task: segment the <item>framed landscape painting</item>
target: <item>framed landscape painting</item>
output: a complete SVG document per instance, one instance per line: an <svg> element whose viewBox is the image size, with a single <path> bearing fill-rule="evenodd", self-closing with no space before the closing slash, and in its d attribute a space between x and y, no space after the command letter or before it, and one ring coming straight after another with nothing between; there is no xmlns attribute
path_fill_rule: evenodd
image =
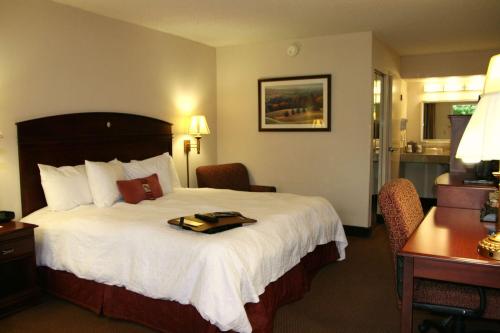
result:
<svg viewBox="0 0 500 333"><path fill-rule="evenodd" d="M322 75L262 79L258 80L259 108L259 131L331 131L331 75Z"/></svg>

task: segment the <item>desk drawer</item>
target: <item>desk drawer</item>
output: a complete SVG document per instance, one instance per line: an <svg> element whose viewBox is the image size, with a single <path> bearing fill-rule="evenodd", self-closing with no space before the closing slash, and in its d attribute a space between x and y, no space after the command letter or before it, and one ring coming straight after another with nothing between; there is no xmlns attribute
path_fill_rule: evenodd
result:
<svg viewBox="0 0 500 333"><path fill-rule="evenodd" d="M34 249L33 238L29 237L25 238L19 238L1 242L0 245L0 261L8 260L9 259L19 257L28 254L33 253Z"/></svg>

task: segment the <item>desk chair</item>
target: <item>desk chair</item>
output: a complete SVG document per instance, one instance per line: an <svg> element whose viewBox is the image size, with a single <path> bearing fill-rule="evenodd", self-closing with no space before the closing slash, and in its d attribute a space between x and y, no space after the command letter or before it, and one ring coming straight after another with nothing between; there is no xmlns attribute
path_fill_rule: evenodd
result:
<svg viewBox="0 0 500 333"><path fill-rule="evenodd" d="M229 164L225 164L205 166L201 166L196 169L198 187L205 187L223 189L230 189L240 191L263 192L276 192L276 187L272 186L250 185L248 172L246 167L240 163L233 163Z"/></svg>
<svg viewBox="0 0 500 333"><path fill-rule="evenodd" d="M414 286L414 292L413 307L432 311L438 313L449 315L446 319L438 323L426 320L419 325L419 332L427 332L431 327L441 332L447 332L450 328L455 332L465 332L464 318L476 318L480 317L492 319L500 319L500 291L495 289L479 288L459 284L420 279L415 279ZM401 305L403 258L396 256L410 236L423 220L424 215L418 195L412 183L405 179L396 179L385 184L379 194L379 203L389 235L390 245L396 272L398 304Z"/></svg>

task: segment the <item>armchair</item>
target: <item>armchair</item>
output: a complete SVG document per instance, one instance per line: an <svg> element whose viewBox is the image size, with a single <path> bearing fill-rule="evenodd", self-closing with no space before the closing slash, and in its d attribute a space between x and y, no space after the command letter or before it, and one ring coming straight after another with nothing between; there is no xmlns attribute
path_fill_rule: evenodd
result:
<svg viewBox="0 0 500 333"><path fill-rule="evenodd" d="M230 189L240 191L263 192L276 192L276 187L272 186L255 185L251 185L249 181L248 169L242 163L231 163L229 164L225 164L205 166L201 166L196 169L198 187L206 187L222 189Z"/></svg>

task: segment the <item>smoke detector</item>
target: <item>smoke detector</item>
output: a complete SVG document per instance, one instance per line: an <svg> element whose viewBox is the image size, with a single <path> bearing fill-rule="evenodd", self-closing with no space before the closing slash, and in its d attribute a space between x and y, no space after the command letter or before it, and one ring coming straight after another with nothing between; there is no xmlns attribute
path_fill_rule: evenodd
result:
<svg viewBox="0 0 500 333"><path fill-rule="evenodd" d="M289 45L286 51L288 56L293 57L294 57L299 54L300 48L298 44L292 44L290 45Z"/></svg>

